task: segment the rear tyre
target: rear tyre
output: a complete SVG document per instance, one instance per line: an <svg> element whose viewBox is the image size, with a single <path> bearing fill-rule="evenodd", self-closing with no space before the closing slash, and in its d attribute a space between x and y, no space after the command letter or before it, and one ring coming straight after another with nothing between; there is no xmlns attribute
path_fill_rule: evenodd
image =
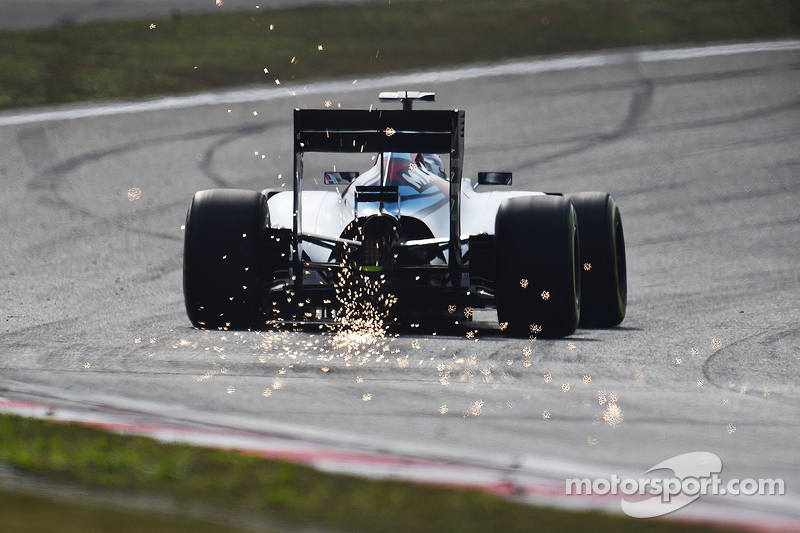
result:
<svg viewBox="0 0 800 533"><path fill-rule="evenodd" d="M612 327L621 323L625 316L627 303L627 288L626 255L623 229L619 209L613 198L606 192L583 192L569 195L570 200L575 208L580 223L581 277L581 327Z"/></svg>
<svg viewBox="0 0 800 533"><path fill-rule="evenodd" d="M209 329L221 328L242 329L256 328L264 325L264 290L261 272L266 269L264 240L266 228L269 224L269 214L266 197L261 192L230 189L200 191L195 194L187 213L184 248L183 283L186 309L189 318L195 327Z"/></svg>
<svg viewBox="0 0 800 533"><path fill-rule="evenodd" d="M495 262L496 272L495 291L497 312L501 326L505 323L506 333L516 336L560 337L570 335L577 329L580 313L580 274L578 270L580 258L577 219L571 203L561 196L525 196L503 200L497 213L495 224Z"/></svg>

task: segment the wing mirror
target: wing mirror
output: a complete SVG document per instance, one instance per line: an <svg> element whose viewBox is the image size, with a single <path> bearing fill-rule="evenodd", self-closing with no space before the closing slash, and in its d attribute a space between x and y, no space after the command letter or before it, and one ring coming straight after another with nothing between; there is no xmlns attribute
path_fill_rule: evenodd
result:
<svg viewBox="0 0 800 533"><path fill-rule="evenodd" d="M511 185L512 181L512 172L478 172L478 183L484 185Z"/></svg>
<svg viewBox="0 0 800 533"><path fill-rule="evenodd" d="M350 183L356 179L359 175L360 172L355 171L351 172L324 172L324 184L329 185L335 185L344 182Z"/></svg>

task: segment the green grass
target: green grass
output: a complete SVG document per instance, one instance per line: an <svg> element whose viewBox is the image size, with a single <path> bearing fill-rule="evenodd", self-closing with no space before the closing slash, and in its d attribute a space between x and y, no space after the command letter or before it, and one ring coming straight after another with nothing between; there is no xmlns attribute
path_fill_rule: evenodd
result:
<svg viewBox="0 0 800 533"><path fill-rule="evenodd" d="M97 532L132 533L232 533L240 530L195 519L150 512L133 511L117 508L107 508L94 505L63 501L41 496L0 490L0 531L7 533L93 533Z"/></svg>
<svg viewBox="0 0 800 533"><path fill-rule="evenodd" d="M320 78L360 77L402 70L422 69L524 57L610 48L786 38L800 36L800 1L787 0L443 0L434 2L395 1L343 6L314 5L280 10L261 9L250 14L220 13L201 15L177 15L163 20L100 22L54 28L0 32L0 109L72 102L193 92L249 84L297 83Z"/></svg>
<svg viewBox="0 0 800 533"><path fill-rule="evenodd" d="M16 469L51 481L88 490L99 489L125 494L146 494L154 498L165 497L229 515L240 513L263 518L263 524L274 523L312 525L335 531L405 532L522 532L534 530L552 532L627 532L710 531L700 527L684 527L660 521L640 520L594 512L576 513L524 505L472 490L461 491L421 485L327 474L303 466L281 461L270 461L251 455L193 446L161 443L150 438L112 433L76 424L63 424L6 414L0 416L0 466ZM183 531L190 527L196 533L226 530L220 526L208 525L206 530L191 520L154 515L152 526L145 521L154 513L96 509L79 504L56 503L34 497L0 491L0 531L9 532L36 515L36 528L24 531L82 532L124 531L107 527L116 521L130 525L129 531Z"/></svg>

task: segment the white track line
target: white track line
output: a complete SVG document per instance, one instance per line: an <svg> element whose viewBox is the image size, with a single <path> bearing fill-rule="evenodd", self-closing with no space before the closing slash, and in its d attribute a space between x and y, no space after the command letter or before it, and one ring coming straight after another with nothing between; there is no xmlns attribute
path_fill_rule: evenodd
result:
<svg viewBox="0 0 800 533"><path fill-rule="evenodd" d="M686 48L650 50L634 50L508 62L497 65L468 67L455 69L402 74L352 81L315 82L301 87L285 88L253 88L135 101L88 105L44 111L35 111L0 115L0 127L44 122L187 108L210 105L222 105L251 102L260 102L295 97L298 93L313 94L383 89L399 85L420 85L470 80L479 78L514 75L524 75L617 65L627 63L649 63L714 57L754 53L795 51L800 50L800 41L778 41Z"/></svg>

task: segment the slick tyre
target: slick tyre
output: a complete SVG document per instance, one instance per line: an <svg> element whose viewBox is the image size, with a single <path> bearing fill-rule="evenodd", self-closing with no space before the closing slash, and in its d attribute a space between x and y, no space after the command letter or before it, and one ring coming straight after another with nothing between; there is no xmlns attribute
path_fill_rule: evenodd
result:
<svg viewBox="0 0 800 533"><path fill-rule="evenodd" d="M266 197L261 192L230 189L200 191L196 193L188 209L185 227L183 282L186 309L189 318L195 327L209 329L223 328L248 329L264 325L264 292L261 272L264 268L264 246L265 230L269 223L269 214Z"/></svg>
<svg viewBox="0 0 800 533"><path fill-rule="evenodd" d="M600 328L617 326L625 318L627 303L627 280L625 243L622 222L619 209L613 198L606 192L582 192L568 195L576 211L580 225L581 275L581 313L580 326Z"/></svg>
<svg viewBox="0 0 800 533"><path fill-rule="evenodd" d="M495 289L498 318L508 334L517 336L564 337L576 331L580 315L580 274L578 270L580 257L577 219L571 203L561 196L525 196L503 200L497 213L495 224L495 261L496 275Z"/></svg>

